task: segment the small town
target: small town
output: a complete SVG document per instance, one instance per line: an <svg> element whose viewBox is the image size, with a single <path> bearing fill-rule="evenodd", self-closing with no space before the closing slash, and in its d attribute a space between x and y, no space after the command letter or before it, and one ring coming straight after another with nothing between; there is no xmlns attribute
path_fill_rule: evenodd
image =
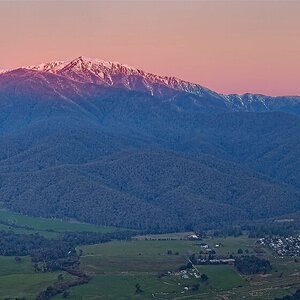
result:
<svg viewBox="0 0 300 300"><path fill-rule="evenodd" d="M256 242L259 244L263 246L267 246L271 248L278 256L290 256L299 257L300 255L300 235L298 236L279 237L275 238L261 238Z"/></svg>

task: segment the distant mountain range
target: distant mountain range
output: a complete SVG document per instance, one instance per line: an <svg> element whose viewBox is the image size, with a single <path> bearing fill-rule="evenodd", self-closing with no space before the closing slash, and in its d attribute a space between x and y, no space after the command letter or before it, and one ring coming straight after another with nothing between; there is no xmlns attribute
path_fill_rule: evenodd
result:
<svg viewBox="0 0 300 300"><path fill-rule="evenodd" d="M0 72L0 196L6 207L27 214L39 216L73 218L83 221L100 224L165 231L214 227L255 219L278 218L299 212L300 205L300 96L274 97L255 94L227 95L219 94L204 87L172 77L157 76L126 65L81 57L68 62L54 62Z"/></svg>

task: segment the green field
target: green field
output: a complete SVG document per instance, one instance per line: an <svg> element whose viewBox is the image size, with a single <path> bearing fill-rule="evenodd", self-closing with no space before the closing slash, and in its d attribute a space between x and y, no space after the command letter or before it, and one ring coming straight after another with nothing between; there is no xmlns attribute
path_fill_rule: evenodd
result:
<svg viewBox="0 0 300 300"><path fill-rule="evenodd" d="M254 250L255 244L255 243L257 239L248 238L247 236L241 236L239 237L235 237L209 238L204 240L203 242L206 243L213 249L218 253L223 255L227 255L232 253L236 255L239 248L243 250L243 251L248 250L250 255L254 253L253 248ZM217 243L222 245L220 247L216 247Z"/></svg>
<svg viewBox="0 0 300 300"><path fill-rule="evenodd" d="M237 255L238 248L252 255L257 250L256 239L251 239L245 236L220 238L210 238L200 241L194 241L186 239L187 233L175 233L170 234L141 236L130 241L114 241L98 245L78 246L77 251L82 250L81 262L80 266L83 271L93 276L92 280L87 284L74 287L69 289L70 295L68 299L88 300L103 299L204 299L224 299L231 300L248 299L271 300L275 297L293 293L300 285L300 263L291 258L280 258L275 256L270 249L264 248L261 256L269 259L273 267L272 273L265 275L241 276L232 265L214 265L196 266L196 270L188 271L186 279L178 270L180 266L187 264L189 255L193 253L197 255L203 253L202 243L206 243L220 255ZM38 293L50 285L57 281L58 272L46 273L36 273L29 257L21 257L21 262L17 262L14 257L0 257L0 299L23 297L27 299L34 299ZM13 225L0 224L0 229L9 230L19 233L31 234L36 232L49 238L58 237L60 233L70 231L110 232L119 229L111 227L105 227L88 224L23 216L12 212L0 210L0 220ZM203 273L208 276L208 282L202 282L199 277ZM142 293L136 293L136 283L140 286ZM64 279L70 279L70 275L64 273ZM52 299L63 299L61 294ZM197 290L193 289L197 285Z"/></svg>
<svg viewBox="0 0 300 300"><path fill-rule="evenodd" d="M282 296L293 292L300 287L300 263L295 263L294 259L290 258L283 259L276 257L266 248L263 255L269 259L273 266L273 271L267 275L241 276L231 265L197 266L200 274L205 273L209 278L207 282L201 282L200 279L189 275L187 279L176 275L179 266L187 262L186 254L194 252L198 253L202 251L199 243L208 243L219 254L237 253L239 247L244 250L248 249L249 253L255 253L255 239L244 237L210 238L204 241L174 240L150 240L116 241L104 244L78 247L84 251L81 260L81 269L95 275L89 284L75 287L70 289L70 299L183 299L230 299L234 300L243 299L249 299L270 300L277 296ZM185 291L183 287L189 287L199 283L199 291ZM173 271L170 275L158 279L158 273L164 271ZM140 295L135 293L135 286L138 283L143 291ZM167 254L167 250L172 250L172 255ZM60 295L53 299L63 299ZM222 246L216 247L220 242ZM153 239L158 237L152 235Z"/></svg>
<svg viewBox="0 0 300 300"><path fill-rule="evenodd" d="M63 220L55 219L49 219L25 216L20 214L5 210L0 210L0 221L12 224L11 226L4 224L0 224L0 230L11 230L17 233L24 234L31 234L38 233L48 238L54 238L58 237L60 233L69 231L78 232L88 231L91 232L98 232L103 233L115 231L120 229L113 227L99 226L91 224L67 221Z"/></svg>
<svg viewBox="0 0 300 300"><path fill-rule="evenodd" d="M64 272L38 273L35 272L30 257L21 257L21 262L16 262L14 257L0 256L0 299L6 299L4 298L14 299L24 297L27 299L35 299L38 293L40 292L56 281L58 274L63 274L65 279L72 277L70 275ZM89 224L74 222L70 222L62 220L38 218L25 216L6 210L0 210L0 222L4 222L6 224L0 223L0 230L8 231L12 231L19 234L33 234L37 233L47 238L58 238L61 233L70 231L75 232L81 232L86 231L104 233L121 230L117 228L100 226Z"/></svg>
<svg viewBox="0 0 300 300"><path fill-rule="evenodd" d="M233 267L226 265L207 265L203 266L199 266L198 270L202 273L207 274L207 275L210 280L210 284L212 288L218 289L222 289L224 290L246 285L246 283L245 279L236 272Z"/></svg>
<svg viewBox="0 0 300 300"><path fill-rule="evenodd" d="M20 262L15 261L14 257L6 257L0 256L0 299L10 298L12 299L24 297L28 300L35 299L37 295L40 291L44 289L52 283L56 281L59 274L63 274L65 280L71 276L64 272L40 273L36 273L33 268L31 261L29 257L22 257Z"/></svg>
<svg viewBox="0 0 300 300"><path fill-rule="evenodd" d="M117 241L100 245L93 245L84 247L80 247L83 251L84 256L81 260L81 264L88 270L95 272L119 272L149 272L174 270L180 265L186 263L185 255L190 251L198 249L194 242L188 241ZM167 250L172 250L174 253L178 251L178 255L167 255Z"/></svg>
<svg viewBox="0 0 300 300"><path fill-rule="evenodd" d="M192 276L185 278L177 274L179 266L187 263L187 254L200 250L199 242L186 240L154 240L148 241L136 240L126 242L118 241L105 244L80 247L83 251L83 256L81 259L81 266L84 270L94 274L95 276L89 284L70 289L71 295L71 299L151 299L155 298L164 299L183 299L188 296L188 299L198 299L208 294L213 295L215 291L221 291L225 289L247 285L247 282L230 265L214 266L203 266L199 268L202 273L206 273L209 277L209 281L206 283L201 282L199 278ZM184 287L194 285L199 284L199 291L184 291ZM144 292L140 295L135 293L135 286L138 282ZM173 273L158 279L158 273L164 271L169 271ZM167 254L167 250L172 250L172 255ZM61 295L56 297L56 299L62 299Z"/></svg>
<svg viewBox="0 0 300 300"><path fill-rule="evenodd" d="M156 298L161 299L185 299L188 295L188 299L197 299L211 293L211 285L209 284L200 283L199 292L189 292L183 293L183 287L186 286L199 283L199 280L193 279L183 279L173 276L165 277L159 280L156 275L151 273L137 273L121 274L112 274L98 275L87 285L79 286L71 289L70 299L75 299L152 299ZM244 282L234 271L233 273L231 268L227 266L222 268L226 274L228 270L231 275L230 277L232 283L230 287L236 286L236 282ZM143 291L140 295L135 293L135 285L139 283ZM215 276L219 276L213 271L214 277L210 279L213 281ZM61 295L53 299L62 299Z"/></svg>

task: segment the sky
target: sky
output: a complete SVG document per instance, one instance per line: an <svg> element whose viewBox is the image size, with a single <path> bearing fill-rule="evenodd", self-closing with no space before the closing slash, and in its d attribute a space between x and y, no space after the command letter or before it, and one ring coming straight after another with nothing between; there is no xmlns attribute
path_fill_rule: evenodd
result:
<svg viewBox="0 0 300 300"><path fill-rule="evenodd" d="M273 0L200 1L175 0L155 1L95 1L54 1L0 0L0 68L11 68L56 60L69 60L82 55L110 61L116 61L160 75L174 76L200 84L218 92L227 93L261 93L269 95L300 95L300 1Z"/></svg>

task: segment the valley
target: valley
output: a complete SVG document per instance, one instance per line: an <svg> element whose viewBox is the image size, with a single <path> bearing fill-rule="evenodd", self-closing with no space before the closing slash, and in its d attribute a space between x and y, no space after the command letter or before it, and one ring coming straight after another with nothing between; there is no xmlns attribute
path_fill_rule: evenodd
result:
<svg viewBox="0 0 300 300"><path fill-rule="evenodd" d="M81 57L65 62L53 62L0 72L0 236L0 257L3 267L0 271L0 298L13 300L92 299L251 299L270 300L295 293L300 287L298 258L293 256L299 249L283 249L281 238L287 241L285 245L298 247L300 200L300 101L298 96L274 97L255 94L224 95L195 84L175 78L156 75L117 63ZM260 238L269 242L265 245L256 243Z"/></svg>
<svg viewBox="0 0 300 300"><path fill-rule="evenodd" d="M300 0L0 0L0 300L300 300Z"/></svg>
<svg viewBox="0 0 300 300"><path fill-rule="evenodd" d="M259 238L249 238L246 233L236 236L214 236L213 232L209 232L200 239L191 239L194 233L148 234L139 235L137 231L135 237L125 240L112 240L100 244L82 245L76 246L76 251L79 256L81 270L91 278L88 283L72 287L53 297L40 299L209 299L267 299L273 300L278 297L294 293L300 286L299 274L300 270L300 261L294 257L280 257L267 246L263 247L258 244ZM0 278L0 297L4 299L35 299L41 291L54 284L62 284L72 281L75 277L62 270L52 271L37 271L29 256L2 256L0 258L1 263ZM53 231L57 234L69 231L87 232L86 229L95 232L112 232L117 229L99 227L92 225L55 220L26 217L6 211L1 211L1 217L6 216L6 222L14 220L14 225L9 230L17 229L17 234L20 227L32 227L36 230L35 235ZM181 268L188 263L192 254L207 257L207 253L214 253L213 257L241 257L246 254L268 259L273 269L266 274L256 274L246 275L239 273L233 264L214 264L194 265L189 269ZM206 274L208 279L202 280L201 274ZM49 238L57 238L57 236L45 235ZM23 232L26 236L30 232Z"/></svg>
<svg viewBox="0 0 300 300"><path fill-rule="evenodd" d="M231 265L210 265L196 266L200 274L206 274L208 278L207 282L203 282L194 276L196 270L189 272L187 276L178 272L178 266L187 263L186 257L189 252L199 252L199 242L184 240L156 240L154 241L116 242L98 246L89 246L82 249L86 255L82 257L82 268L94 273L95 276L88 285L75 288L70 291L75 299L84 299L84 297L102 299L157 299L222 299L226 297L230 299L271 299L291 293L299 288L300 282L298 274L300 267L300 262L294 264L294 258L282 259L278 257L274 257L270 251L265 254L270 260L274 270L266 276L262 275L241 276ZM248 249L250 254L254 254L255 240L242 236L240 237L212 238L200 242L206 242L219 253L237 252L238 248ZM143 294L135 294L135 288L137 282L143 290ZM178 256L166 254L171 248L173 253L179 252ZM213 246L218 243L225 245L217 249ZM160 273L167 272L172 272L161 277ZM197 290L193 291L194 284Z"/></svg>

